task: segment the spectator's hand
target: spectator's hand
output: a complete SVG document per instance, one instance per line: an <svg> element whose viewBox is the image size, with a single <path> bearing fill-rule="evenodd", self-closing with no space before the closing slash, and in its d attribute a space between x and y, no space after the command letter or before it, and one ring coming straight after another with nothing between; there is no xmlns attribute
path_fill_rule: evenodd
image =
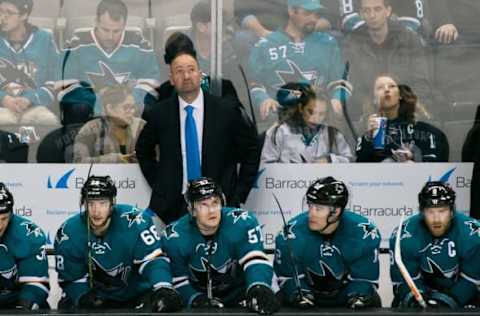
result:
<svg viewBox="0 0 480 316"><path fill-rule="evenodd" d="M126 154L122 154L120 155L120 159L122 163L133 163L137 162L136 153L134 152L132 153Z"/></svg>
<svg viewBox="0 0 480 316"><path fill-rule="evenodd" d="M376 119L380 116L377 114L373 114L368 117L367 133L372 139L374 131L379 128L379 125L377 120Z"/></svg>
<svg viewBox="0 0 480 316"><path fill-rule="evenodd" d="M449 44L457 40L458 36L458 31L454 24L447 24L440 26L435 32L435 39L440 43L445 44Z"/></svg>
<svg viewBox="0 0 480 316"><path fill-rule="evenodd" d="M265 28L260 29L257 33L258 38L259 37L263 37L263 38L267 37L271 32L272 34L272 31Z"/></svg>
<svg viewBox="0 0 480 316"><path fill-rule="evenodd" d="M262 120L265 120L270 113L271 112L276 112L279 106L279 103L273 99L270 98L266 100L260 105L260 115Z"/></svg>
<svg viewBox="0 0 480 316"><path fill-rule="evenodd" d="M340 101L336 99L332 99L331 102L334 113L339 116L343 116L344 112L343 110L343 106L341 102Z"/></svg>
<svg viewBox="0 0 480 316"><path fill-rule="evenodd" d="M392 156L395 161L400 162L408 162L412 161L413 157L412 145L402 145L399 149L395 150L392 149Z"/></svg>
<svg viewBox="0 0 480 316"><path fill-rule="evenodd" d="M318 163L325 164L330 163L328 157L323 157L319 158L317 161L316 159L316 163Z"/></svg>
<svg viewBox="0 0 480 316"><path fill-rule="evenodd" d="M30 100L24 97L17 97L16 99L18 108L20 108L21 112L25 111L31 104Z"/></svg>
<svg viewBox="0 0 480 316"><path fill-rule="evenodd" d="M319 32L323 32L328 31L332 28L331 24L328 20L324 18L319 18L317 22L315 27L315 31Z"/></svg>
<svg viewBox="0 0 480 316"><path fill-rule="evenodd" d="M20 113L22 112L20 107L17 101L17 98L9 95L5 95L2 101L3 106L8 109L15 113Z"/></svg>

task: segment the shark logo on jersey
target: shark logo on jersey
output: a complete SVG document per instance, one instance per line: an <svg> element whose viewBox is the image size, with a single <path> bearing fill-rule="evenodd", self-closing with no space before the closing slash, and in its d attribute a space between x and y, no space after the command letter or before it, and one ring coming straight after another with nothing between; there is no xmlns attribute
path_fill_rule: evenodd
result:
<svg viewBox="0 0 480 316"><path fill-rule="evenodd" d="M443 247L450 241L448 238L444 238L441 240L435 240L427 245L427 246L420 250L420 253L426 253L428 252L434 255L436 255L441 254Z"/></svg>
<svg viewBox="0 0 480 316"><path fill-rule="evenodd" d="M297 221L295 220L288 224L287 225L282 231L282 236L284 240L291 239L296 239L296 236L294 232L293 231L294 228L297 223Z"/></svg>
<svg viewBox="0 0 480 316"><path fill-rule="evenodd" d="M64 226L62 225L57 232L55 239L58 244L60 244L65 241L68 241L70 239L68 235L66 234L64 230Z"/></svg>
<svg viewBox="0 0 480 316"><path fill-rule="evenodd" d="M293 60L285 59L288 65L290 70L289 71L279 70L275 71L277 75L281 82L275 86L279 88L285 84L291 82L303 82L308 83L312 85L319 85L319 79L316 71L312 70L313 71L303 71Z"/></svg>
<svg viewBox="0 0 480 316"><path fill-rule="evenodd" d="M35 89L36 85L32 77L23 71L24 66L16 66L8 60L0 57L0 89L5 90L9 95L17 96L24 92L25 89Z"/></svg>
<svg viewBox="0 0 480 316"><path fill-rule="evenodd" d="M21 226L25 226L26 230L26 235L27 237L33 234L36 237L42 236L43 234L40 228L34 224L30 222L25 222L21 224Z"/></svg>
<svg viewBox="0 0 480 316"><path fill-rule="evenodd" d="M130 228L135 224L139 225L145 222L145 221L141 213L137 212L137 210L133 210L135 211L128 212L121 215L121 218L126 218L128 222L128 228Z"/></svg>
<svg viewBox="0 0 480 316"><path fill-rule="evenodd" d="M208 267L210 267L210 274L212 279L213 289L217 296L219 292L223 292L233 286L238 278L235 278L236 274L236 262L229 259L224 263L217 268L213 264L209 263L207 259L201 256L200 260L200 264L199 268L191 264L190 263L189 267L193 277L193 282L198 288L202 289L206 289L207 281Z"/></svg>
<svg viewBox="0 0 480 316"><path fill-rule="evenodd" d="M91 246L91 248L95 254L100 255L101 255L105 254L107 250L112 251L112 249L108 243L106 242L101 243L93 242Z"/></svg>
<svg viewBox="0 0 480 316"><path fill-rule="evenodd" d="M108 65L101 61L97 62L102 73L96 73L88 72L86 73L89 79L96 91L100 91L106 87L121 84L126 84L129 80L131 73L128 72L115 74L111 68Z"/></svg>
<svg viewBox="0 0 480 316"><path fill-rule="evenodd" d="M240 209L234 209L236 210L232 210L228 215L233 217L233 222L234 224L238 222L241 218L244 222L245 221L251 217L248 212L248 211Z"/></svg>
<svg viewBox="0 0 480 316"><path fill-rule="evenodd" d="M363 239L367 239L369 237L373 240L378 239L380 235L377 227L374 225L369 221L366 223L361 223L356 226L361 227L362 227L364 232Z"/></svg>
<svg viewBox="0 0 480 316"><path fill-rule="evenodd" d="M109 290L112 290L125 287L131 268L130 266L124 266L123 262L119 264L112 268L107 268L103 266L93 257L93 277L94 283L102 288Z"/></svg>
<svg viewBox="0 0 480 316"><path fill-rule="evenodd" d="M175 228L176 224L171 224L173 225L168 225L165 229L163 233L164 237L168 240L169 240L172 238L178 238L180 237L178 233L175 230Z"/></svg>
<svg viewBox="0 0 480 316"><path fill-rule="evenodd" d="M477 235L479 238L480 236L480 223L477 221L475 220L471 220L473 221L466 221L465 224L466 225L470 228L470 236Z"/></svg>
<svg viewBox="0 0 480 316"><path fill-rule="evenodd" d="M344 277L343 266L339 271L335 272L333 267L331 266L323 260L318 260L318 270L313 269L309 267L306 274L307 275L307 279L312 287L316 290L320 292L330 292L338 289L342 286Z"/></svg>
<svg viewBox="0 0 480 316"><path fill-rule="evenodd" d="M426 257L426 266L421 268L424 270L424 271L436 277L441 277L445 278L450 279L457 275L458 273L459 268L458 264L450 268L444 269L434 260L429 257Z"/></svg>
<svg viewBox="0 0 480 316"><path fill-rule="evenodd" d="M15 290L17 285L18 273L17 266L14 264L13 266L5 270L0 270L0 297L4 294L8 294Z"/></svg>
<svg viewBox="0 0 480 316"><path fill-rule="evenodd" d="M329 244L331 243L324 242L320 247L320 256L325 257L331 257L335 255L335 251L339 256L341 253L341 251L334 245Z"/></svg>

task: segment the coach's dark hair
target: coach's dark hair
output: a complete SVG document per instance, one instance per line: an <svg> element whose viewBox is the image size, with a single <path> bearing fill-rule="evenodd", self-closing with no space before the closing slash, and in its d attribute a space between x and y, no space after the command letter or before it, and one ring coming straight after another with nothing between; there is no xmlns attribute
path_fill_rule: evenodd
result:
<svg viewBox="0 0 480 316"><path fill-rule="evenodd" d="M211 21L211 10L210 1L202 0L195 4L191 11L190 15L190 19L192 24L193 29L196 29L196 23L207 23Z"/></svg>
<svg viewBox="0 0 480 316"><path fill-rule="evenodd" d="M122 19L126 22L128 14L128 9L124 2L120 0L102 0L97 7L97 20L99 20L101 16L108 12L109 16L115 21L118 21Z"/></svg>
<svg viewBox="0 0 480 316"><path fill-rule="evenodd" d="M173 32L167 40L165 45L165 49L164 60L167 65L171 64L171 62L179 55L184 54L188 54L196 59L196 52L194 48L194 45L192 41L189 36L183 33L179 32Z"/></svg>
<svg viewBox="0 0 480 316"><path fill-rule="evenodd" d="M385 7L391 7L391 0L383 0ZM358 0L359 7L361 7L362 3L363 0Z"/></svg>

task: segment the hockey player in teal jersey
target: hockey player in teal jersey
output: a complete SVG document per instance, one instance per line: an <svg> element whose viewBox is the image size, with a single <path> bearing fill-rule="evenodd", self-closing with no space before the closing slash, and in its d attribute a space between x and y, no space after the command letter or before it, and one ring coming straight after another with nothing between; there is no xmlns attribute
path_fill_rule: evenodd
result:
<svg viewBox="0 0 480 316"><path fill-rule="evenodd" d="M41 308L48 308L47 299L49 291L48 263L45 249L46 245L46 237L40 228L25 218L13 214L14 199L11 193L7 188L4 183L0 183L0 309L13 308L27 310L35 310Z"/></svg>
<svg viewBox="0 0 480 316"><path fill-rule="evenodd" d="M171 260L174 287L181 293L185 304L192 308L209 307L234 307L244 303L250 310L263 314L269 314L275 312L278 308L278 303L271 288L273 270L263 248L263 240L260 226L254 215L244 210L225 207L225 198L219 186L211 178L200 178L190 182L186 194L186 200L190 213L181 218L167 227L162 236L162 247Z"/></svg>
<svg viewBox="0 0 480 316"><path fill-rule="evenodd" d="M254 104L260 107L261 114L264 118L272 111L279 107L273 97L281 86L289 82L304 83L320 86L332 92L332 103L336 112L341 112L340 100L350 93L350 86L348 82L342 79L345 69L338 44L334 37L326 33L314 31L322 6L319 0L288 0L288 7L289 20L285 27L276 31L261 39L252 50L249 61L250 76L253 82L251 92Z"/></svg>
<svg viewBox="0 0 480 316"><path fill-rule="evenodd" d="M58 120L51 110L55 95L55 81L60 79L60 60L58 51L51 31L32 25L29 21L30 14L33 8L33 0L0 0L0 124L57 124Z"/></svg>
<svg viewBox="0 0 480 316"><path fill-rule="evenodd" d="M285 228L276 238L276 246L274 266L275 272L279 278L280 292L284 301L288 305L304 309L316 306L347 307L355 309L381 306L380 298L377 293L379 274L379 264L378 255L381 238L378 229L369 219L349 211L345 210L348 200L348 190L344 183L331 177L326 177L315 181L308 189L304 199L308 206L308 212L301 213L289 221Z"/></svg>
<svg viewBox="0 0 480 316"><path fill-rule="evenodd" d="M455 211L455 192L447 183L432 181L425 184L418 196L420 213L413 216L406 220L402 226L400 245L402 260L415 283L423 295L425 301L429 307L443 307L454 308L479 305L480 269L478 265L480 261L480 224L477 220ZM390 271L394 292L394 298L392 306L409 307L419 306L402 277L392 258ZM390 241L391 256L394 257L394 249L397 226L392 235Z"/></svg>
<svg viewBox="0 0 480 316"><path fill-rule="evenodd" d="M97 7L96 25L94 29L77 31L69 42L63 56L64 69L62 75L64 80L70 80L74 79L88 83L94 88L99 97L104 87L119 84L127 84L134 88L134 96L137 104L142 110L146 95L156 97L155 87L160 86L161 81L158 60L149 42L144 39L141 32L126 29L128 14L127 6L120 0L102 0ZM71 91L78 86L74 85L68 88L65 92ZM99 114L100 108L97 104L95 111Z"/></svg>
<svg viewBox="0 0 480 316"><path fill-rule="evenodd" d="M150 307L153 312L172 312L181 308L181 299L178 293L172 288L170 267L168 258L164 256L160 247L160 239L150 218L134 207L127 205L115 204L116 188L110 177L89 176L81 192L81 202L85 207L85 211L71 217L58 229L55 240L56 266L60 286L64 293L58 308L131 308Z"/></svg>

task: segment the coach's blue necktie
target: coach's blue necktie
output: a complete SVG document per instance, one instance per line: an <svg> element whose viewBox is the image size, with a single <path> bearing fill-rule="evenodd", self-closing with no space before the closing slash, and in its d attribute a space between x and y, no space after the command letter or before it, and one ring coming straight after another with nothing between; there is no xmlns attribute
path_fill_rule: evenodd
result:
<svg viewBox="0 0 480 316"><path fill-rule="evenodd" d="M199 149L198 136L195 121L193 114L194 108L190 105L185 107L187 114L185 122L185 137L186 153L187 175L187 179L190 181L201 177L201 167Z"/></svg>

